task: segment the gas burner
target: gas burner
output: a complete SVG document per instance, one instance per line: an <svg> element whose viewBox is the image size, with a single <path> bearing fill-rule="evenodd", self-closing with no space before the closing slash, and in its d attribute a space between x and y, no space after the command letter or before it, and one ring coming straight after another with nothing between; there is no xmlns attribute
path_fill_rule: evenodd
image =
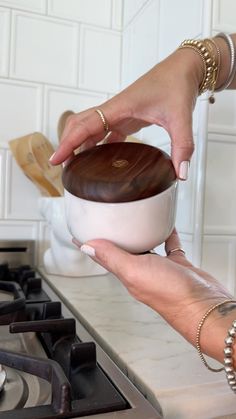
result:
<svg viewBox="0 0 236 419"><path fill-rule="evenodd" d="M0 241L0 366L0 419L63 419L89 417L93 418L97 417L106 419L126 417L130 419L160 419L159 415L144 398L132 385L105 354L101 358L101 350L89 334L85 335L83 327L66 308L47 284L43 276L32 267L33 255L30 242L17 242L13 244ZM6 263L5 255L11 263Z"/></svg>
<svg viewBox="0 0 236 419"><path fill-rule="evenodd" d="M6 274L5 279L0 281L0 289L3 296L0 307L0 333L2 328L2 338L0 342L0 362L9 371L10 390L6 384L3 392L1 409L5 411L4 418L12 418L12 410L17 409L17 419L28 417L37 419L43 417L48 393L41 392L39 397L40 403L36 399L31 407L29 401L33 389L37 387L36 383L45 380L52 386L52 402L48 404L46 418L58 418L61 411L66 418L123 410L129 407L127 402L107 377L97 363L95 342L83 342L76 336L75 318L63 318L61 310L61 302L51 301L41 286L42 281L30 267L22 267L11 269L5 264L0 270ZM36 351L32 348L37 342L41 344L46 357L33 357ZM30 334L32 339L25 340L25 336ZM16 390L16 397L9 395ZM14 298L4 300L10 294ZM16 341L17 353L14 347ZM9 322L9 328L5 328ZM17 337L23 336L23 340ZM19 343L21 348L19 353Z"/></svg>
<svg viewBox="0 0 236 419"><path fill-rule="evenodd" d="M16 409L20 409L24 407L28 397L29 390L26 382L20 374L14 370L10 368L6 368L6 372L7 378L5 385L0 395L0 412L10 410Z"/></svg>
<svg viewBox="0 0 236 419"><path fill-rule="evenodd" d="M43 404L51 404L51 389L50 385L46 381L35 376L9 367L5 367L7 378L3 389L0 395L0 419L1 417L1 412L15 411L16 408L21 410L35 406L40 406Z"/></svg>
<svg viewBox="0 0 236 419"><path fill-rule="evenodd" d="M2 365L0 365L0 393L3 390L6 379L6 372Z"/></svg>

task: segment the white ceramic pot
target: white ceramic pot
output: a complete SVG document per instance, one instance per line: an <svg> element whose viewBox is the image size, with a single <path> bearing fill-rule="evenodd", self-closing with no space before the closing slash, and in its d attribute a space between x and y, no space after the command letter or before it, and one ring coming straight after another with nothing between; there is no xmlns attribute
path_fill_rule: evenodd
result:
<svg viewBox="0 0 236 419"><path fill-rule="evenodd" d="M150 250L164 242L168 238L174 227L175 222L177 195L177 179L171 186L164 191L152 197L131 202L113 203L96 202L82 199L73 195L65 189L65 206L67 223L71 235L82 243L92 239L106 239L111 241L124 249L133 253L141 253Z"/></svg>

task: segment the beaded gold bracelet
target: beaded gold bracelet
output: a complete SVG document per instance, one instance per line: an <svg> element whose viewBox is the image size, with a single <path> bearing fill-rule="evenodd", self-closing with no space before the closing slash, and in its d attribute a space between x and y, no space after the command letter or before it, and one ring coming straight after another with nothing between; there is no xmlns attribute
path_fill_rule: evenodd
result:
<svg viewBox="0 0 236 419"><path fill-rule="evenodd" d="M213 94L215 87L217 79L218 71L218 64L212 51L204 40L187 39L183 41L179 47L179 49L188 48L192 49L199 54L202 60L204 68L204 76L202 81L199 87L199 95L200 95L208 90L210 90ZM214 103L214 101L210 101L210 103Z"/></svg>
<svg viewBox="0 0 236 419"><path fill-rule="evenodd" d="M224 369L226 374L226 378L231 389L235 394L236 392L236 376L234 368L233 355L233 346L235 342L236 334L236 320L234 320L229 330L228 331L227 336L225 340L224 357Z"/></svg>
<svg viewBox="0 0 236 419"><path fill-rule="evenodd" d="M235 300L231 299L227 299L225 300L220 302L216 304L209 308L203 316L198 325L196 337L196 348L201 359L203 363L210 371L215 372L219 372L224 370L224 367L218 368L214 368L208 365L208 364L202 352L200 342L200 336L202 327L205 322L205 321L210 314L217 308L228 303L231 303L236 302Z"/></svg>

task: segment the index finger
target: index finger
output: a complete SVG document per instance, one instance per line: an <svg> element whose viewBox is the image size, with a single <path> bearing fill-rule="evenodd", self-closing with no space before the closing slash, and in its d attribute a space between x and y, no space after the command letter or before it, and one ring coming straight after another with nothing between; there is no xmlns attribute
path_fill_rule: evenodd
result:
<svg viewBox="0 0 236 419"><path fill-rule="evenodd" d="M79 114L76 114L70 117L69 123L66 126L62 135L61 142L57 150L51 158L49 162L56 165L61 163L71 156L74 150L79 147L82 143L91 137L96 136L94 139L94 143L98 142L104 137L106 133L101 119L95 110L95 107Z"/></svg>

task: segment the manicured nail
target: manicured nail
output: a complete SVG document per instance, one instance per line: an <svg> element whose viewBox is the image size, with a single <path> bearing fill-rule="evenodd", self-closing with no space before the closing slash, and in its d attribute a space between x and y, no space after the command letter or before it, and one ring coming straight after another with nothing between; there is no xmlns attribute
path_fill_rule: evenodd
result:
<svg viewBox="0 0 236 419"><path fill-rule="evenodd" d="M95 249L92 247L88 245L85 244L80 247L81 252L82 252L89 256L94 257L95 257L96 253L95 254Z"/></svg>
<svg viewBox="0 0 236 419"><path fill-rule="evenodd" d="M54 152L49 159L50 163L52 161L56 153L57 152Z"/></svg>
<svg viewBox="0 0 236 419"><path fill-rule="evenodd" d="M189 168L189 161L182 161L179 166L179 178L182 180L187 180L188 176Z"/></svg>

